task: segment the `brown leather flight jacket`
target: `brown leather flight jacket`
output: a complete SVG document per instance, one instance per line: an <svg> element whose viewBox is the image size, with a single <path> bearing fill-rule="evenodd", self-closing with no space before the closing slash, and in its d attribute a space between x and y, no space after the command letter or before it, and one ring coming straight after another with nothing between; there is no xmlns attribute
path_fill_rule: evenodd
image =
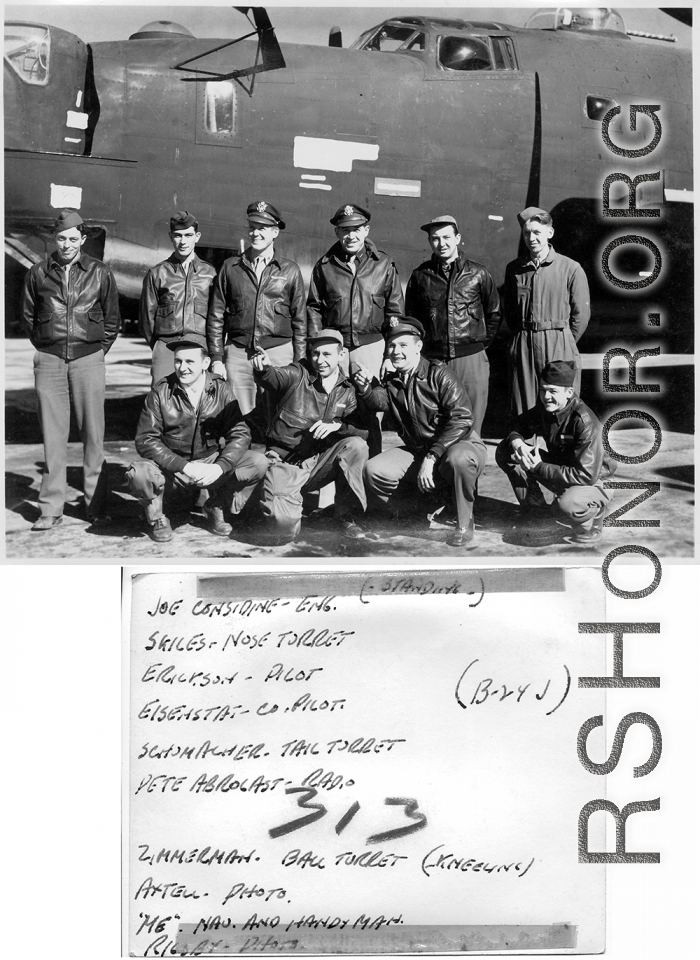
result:
<svg viewBox="0 0 700 960"><path fill-rule="evenodd" d="M254 271L242 253L225 261L213 285L206 327L209 352L213 362L223 360L224 344L232 343L253 350L257 345L266 348L292 340L294 361L306 356L306 332L305 295L302 276L297 264L275 254L263 271L259 284Z"/></svg>
<svg viewBox="0 0 700 960"><path fill-rule="evenodd" d="M569 487L576 485L602 486L604 481L613 475L617 467L617 463L605 454L602 439L602 425L596 416L575 393L563 410L555 414L548 413L538 400L536 406L520 415L508 437L509 442L518 438L527 440L535 435L542 436L547 443L547 451L540 451L542 460L532 471L533 478L544 482L554 493L561 494Z"/></svg>
<svg viewBox="0 0 700 960"><path fill-rule="evenodd" d="M94 353L101 349L106 354L117 337L120 326L120 317L117 287L112 273L104 263L83 253L72 263L67 284L65 272L55 255L31 266L24 283L21 305L23 320L31 341L37 350L72 360Z"/></svg>
<svg viewBox="0 0 700 960"><path fill-rule="evenodd" d="M340 243L335 243L313 268L307 303L308 330L310 337L324 329L336 329L343 333L345 348L351 348L382 339L381 328L386 317L404 314L404 301L397 269L393 261L370 241L366 239L364 259L358 260L356 274L346 262L346 255Z"/></svg>
<svg viewBox="0 0 700 960"><path fill-rule="evenodd" d="M215 462L226 474L233 470L250 446L250 432L240 413L240 409L230 386L225 380L207 372L205 386L197 411L193 409L190 400L174 373L157 383L147 396L137 427L136 450L141 457L153 461L162 469L175 473L182 471L188 462L209 458L219 448L219 455Z"/></svg>
<svg viewBox="0 0 700 960"><path fill-rule="evenodd" d="M496 286L488 270L481 264L470 260L460 251L451 271L448 283L435 256L426 261L413 271L406 290L406 313L423 323L426 332L423 353L427 358L451 359L476 353L488 347L496 334L501 323L500 300Z"/></svg>
<svg viewBox="0 0 700 960"><path fill-rule="evenodd" d="M267 389L272 389L278 397L276 409L267 432L266 441L268 448L275 449L287 460L301 460L325 450L342 439L352 435L367 439L367 431L354 425L357 403L355 390L349 379L343 376L342 371L335 385L327 395L320 387L318 374L309 366L307 360L281 367L268 366L260 373L254 372L255 379ZM340 421L342 426L323 440L316 440L309 434L309 427L319 420L326 422Z"/></svg>
<svg viewBox="0 0 700 960"><path fill-rule="evenodd" d="M186 274L181 264L173 255L150 269L144 278L139 310L139 326L146 341L151 347L157 339L168 340L187 334L198 334L205 337L210 290L217 272L212 265L202 260L195 253Z"/></svg>
<svg viewBox="0 0 700 960"><path fill-rule="evenodd" d="M442 361L430 361L422 357L405 387L398 371L387 375L385 385L368 386L365 391L358 391L358 395L368 409L380 411L390 410L396 422L398 434L409 451L422 457L431 452L437 459L443 456L449 446L461 440L468 440L481 443L479 435L473 428L473 418L467 395L461 382Z"/></svg>

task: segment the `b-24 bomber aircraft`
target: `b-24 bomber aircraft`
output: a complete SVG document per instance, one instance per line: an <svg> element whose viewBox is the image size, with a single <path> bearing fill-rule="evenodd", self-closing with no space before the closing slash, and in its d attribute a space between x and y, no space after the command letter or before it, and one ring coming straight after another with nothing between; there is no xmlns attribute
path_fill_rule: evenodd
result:
<svg viewBox="0 0 700 960"><path fill-rule="evenodd" d="M87 251L105 260L115 273L128 315L133 316L145 270L168 254L168 217L179 207L196 212L202 233L200 254L217 266L246 238L245 209L249 201L266 197L282 211L288 226L280 241L284 255L298 261L305 276L333 239L328 219L342 201L356 202L372 210L372 238L396 259L403 283L428 251L419 225L440 212L458 216L466 254L486 264L500 285L506 263L520 252L516 212L533 203L553 211L556 249L582 262L592 286L593 319L581 348L595 351L616 336L650 337L640 319L640 297L618 292L600 278L600 252L619 233L649 234L664 253L664 271L644 307L664 314L666 351L692 351L692 130L690 52L626 35L622 16L607 8L536 13L527 28L409 13L368 29L350 48L341 48L333 32L328 46L280 43L263 8L237 8L250 18L252 31L235 41L199 39L177 23L158 21L136 30L128 40L90 43L46 23L5 23L6 259L10 316L23 270L51 249L50 225L57 207L78 207L89 226ZM662 208L657 220L604 220L601 214L603 180L616 169L632 174L661 171L661 177L637 190L637 204ZM636 135L629 132L629 105L655 104L665 133L648 161L625 162L605 148L602 137L602 119L615 106L622 108L609 129L617 143L644 147L654 133L650 117L641 117ZM649 251L629 245L617 255L616 271L633 279L651 273ZM618 206L627 206L628 190L612 190Z"/></svg>

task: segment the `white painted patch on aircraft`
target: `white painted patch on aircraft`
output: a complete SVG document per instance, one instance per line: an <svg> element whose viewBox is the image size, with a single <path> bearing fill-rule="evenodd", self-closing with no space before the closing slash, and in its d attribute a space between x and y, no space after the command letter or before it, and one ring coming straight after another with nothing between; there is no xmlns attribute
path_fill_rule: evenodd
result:
<svg viewBox="0 0 700 960"><path fill-rule="evenodd" d="M88 125L88 114L86 113L69 110L67 112L66 126L72 128L86 130Z"/></svg>
<svg viewBox="0 0 700 960"><path fill-rule="evenodd" d="M80 144L81 140L78 138L64 137L64 142L71 143Z"/></svg>
<svg viewBox="0 0 700 960"><path fill-rule="evenodd" d="M302 180L326 181L326 176L322 175L316 175L302 174L301 177Z"/></svg>
<svg viewBox="0 0 700 960"><path fill-rule="evenodd" d="M682 190L667 188L664 191L666 201L679 202L683 202L694 203L694 192L689 190Z"/></svg>
<svg viewBox="0 0 700 960"><path fill-rule="evenodd" d="M417 198L421 196L421 181L417 180L413 180L386 178L375 178L374 187L374 193L378 195L398 196L413 197Z"/></svg>
<svg viewBox="0 0 700 960"><path fill-rule="evenodd" d="M494 221L503 221L503 216L495 215L488 215L488 219Z"/></svg>
<svg viewBox="0 0 700 960"><path fill-rule="evenodd" d="M313 183L300 181L299 186L303 188L310 189L316 189L328 191L332 191L332 186L329 184L325 184L314 182Z"/></svg>
<svg viewBox="0 0 700 960"><path fill-rule="evenodd" d="M79 109L81 105L82 102L83 92L81 89L77 94L76 101L76 108Z"/></svg>
<svg viewBox="0 0 700 960"><path fill-rule="evenodd" d="M294 166L309 169L317 169L341 172L351 172L353 160L363 160L374 161L378 159L379 148L377 144L372 144L332 139L297 136L294 140Z"/></svg>
<svg viewBox="0 0 700 960"><path fill-rule="evenodd" d="M76 209L80 209L82 201L82 188L74 186L50 183L50 205L55 208L70 207Z"/></svg>

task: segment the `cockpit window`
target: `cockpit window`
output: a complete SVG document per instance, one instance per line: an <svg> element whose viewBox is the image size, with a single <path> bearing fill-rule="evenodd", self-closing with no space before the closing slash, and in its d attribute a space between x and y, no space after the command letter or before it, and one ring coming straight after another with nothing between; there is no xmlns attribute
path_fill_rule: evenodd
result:
<svg viewBox="0 0 700 960"><path fill-rule="evenodd" d="M438 62L443 69L453 71L471 71L490 70L494 69L488 40L474 37L442 37L439 42L438 51Z"/></svg>
<svg viewBox="0 0 700 960"><path fill-rule="evenodd" d="M47 85L49 77L50 34L48 27L21 23L8 22L5 26L4 43L4 60L24 82L33 85Z"/></svg>
<svg viewBox="0 0 700 960"><path fill-rule="evenodd" d="M352 45L353 49L384 52L424 51L426 46L426 34L418 30L417 26L410 24L386 23L379 27L366 32Z"/></svg>
<svg viewBox="0 0 700 960"><path fill-rule="evenodd" d="M404 44L412 38L416 32L414 27L401 26L388 24L381 28L371 39L364 49L385 52L395 52L404 46Z"/></svg>

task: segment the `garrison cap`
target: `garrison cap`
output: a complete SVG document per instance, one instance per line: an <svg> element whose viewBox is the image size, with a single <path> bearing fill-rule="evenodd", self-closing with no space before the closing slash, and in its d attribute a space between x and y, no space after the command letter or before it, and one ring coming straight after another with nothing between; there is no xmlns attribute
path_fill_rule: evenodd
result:
<svg viewBox="0 0 700 960"><path fill-rule="evenodd" d="M54 223L54 234L67 229L83 226L84 222L81 216L76 210L69 208L64 208L59 213Z"/></svg>
<svg viewBox="0 0 700 960"><path fill-rule="evenodd" d="M307 342L311 347L323 343L331 343L331 342L339 344L341 348L344 346L344 340L343 335L339 330L333 329L324 329L314 336L307 336Z"/></svg>
<svg viewBox="0 0 700 960"><path fill-rule="evenodd" d="M385 320L382 326L381 331L384 338L387 342L395 337L407 334L416 335L423 339L425 338L425 331L423 325L417 320L408 316L396 315L390 317Z"/></svg>
<svg viewBox="0 0 700 960"><path fill-rule="evenodd" d="M193 226L196 232L198 229L198 223L194 216L186 210L176 211L175 215L170 218L170 232L178 230L185 230Z"/></svg>
<svg viewBox="0 0 700 960"><path fill-rule="evenodd" d="M429 233L430 229L435 226L452 225L457 233L460 233L456 219L450 215L442 215L444 216L439 216L421 226L421 230Z"/></svg>
<svg viewBox="0 0 700 960"><path fill-rule="evenodd" d="M204 336L197 334L187 334L172 342L167 343L167 348L173 352L181 348L201 348L208 354L207 340Z"/></svg>
<svg viewBox="0 0 700 960"><path fill-rule="evenodd" d="M362 225L368 223L371 218L371 214L366 209L354 204L346 204L339 208L329 222L335 226L343 226Z"/></svg>
<svg viewBox="0 0 700 960"><path fill-rule="evenodd" d="M570 361L551 361L543 369L540 375L540 383L565 387L572 387L574 383L576 372L576 368L574 362Z"/></svg>
<svg viewBox="0 0 700 960"><path fill-rule="evenodd" d="M549 226L552 225L552 219L550 214L542 208L531 206L526 208L517 215L518 221L522 228L527 221L533 219L539 220L544 224Z"/></svg>
<svg viewBox="0 0 700 960"><path fill-rule="evenodd" d="M285 229L286 225L279 212L273 205L265 201L261 200L249 204L247 208L247 219L251 222L265 226L277 226L281 231Z"/></svg>

